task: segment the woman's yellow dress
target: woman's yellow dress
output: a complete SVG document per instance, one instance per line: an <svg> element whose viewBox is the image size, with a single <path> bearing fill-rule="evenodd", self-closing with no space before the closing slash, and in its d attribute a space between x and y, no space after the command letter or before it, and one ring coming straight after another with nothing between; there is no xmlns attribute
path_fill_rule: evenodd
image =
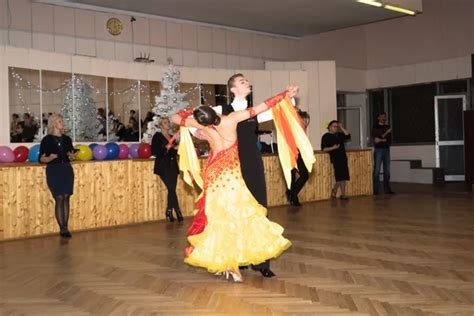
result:
<svg viewBox="0 0 474 316"><path fill-rule="evenodd" d="M212 273L225 271L231 268L236 270L240 266L259 264L267 260L278 256L291 246L291 242L282 236L284 230L279 224L272 222L266 217L267 209L258 203L247 188L242 177L238 155L238 146L236 142L233 146L214 155L209 158L203 171L204 189L202 197L196 204L198 211L188 231L189 233L188 239L190 246L185 251L186 255L185 262L191 265L205 268Z"/></svg>

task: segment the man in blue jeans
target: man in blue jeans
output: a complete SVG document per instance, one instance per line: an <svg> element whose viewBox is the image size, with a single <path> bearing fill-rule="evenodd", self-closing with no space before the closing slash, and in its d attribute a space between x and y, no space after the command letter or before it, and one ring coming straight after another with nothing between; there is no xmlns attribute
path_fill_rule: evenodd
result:
<svg viewBox="0 0 474 316"><path fill-rule="evenodd" d="M390 187L390 156L391 134L391 130L390 126L386 124L386 113L380 113L377 117L377 122L374 126L372 130L372 136L374 144L374 158L373 181L373 191L376 196L379 192L379 188L380 182L379 178L381 165L383 162L383 171L384 193L389 194L394 194Z"/></svg>

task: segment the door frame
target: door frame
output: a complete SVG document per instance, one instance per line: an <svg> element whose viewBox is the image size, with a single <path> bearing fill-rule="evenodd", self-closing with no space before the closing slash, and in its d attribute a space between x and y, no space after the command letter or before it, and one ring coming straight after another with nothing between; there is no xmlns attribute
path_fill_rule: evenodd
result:
<svg viewBox="0 0 474 316"><path fill-rule="evenodd" d="M352 106L348 107L337 107L336 109L336 113L337 115L337 110L357 110L359 115L359 147L360 149L364 148L363 146L364 142L363 137L363 132L362 123L363 125L362 111L363 107L361 106ZM343 126L346 127L348 126Z"/></svg>
<svg viewBox="0 0 474 316"><path fill-rule="evenodd" d="M440 141L439 139L438 106L438 100L451 99L462 99L463 109L462 108L463 115L466 108L466 94L461 94L457 95L441 95L435 96L434 100L435 114L435 140L436 148L435 146L436 160L436 167L440 168L440 154L439 152L440 146L460 145L464 145L464 140L446 141ZM445 181L465 181L465 175L445 175Z"/></svg>

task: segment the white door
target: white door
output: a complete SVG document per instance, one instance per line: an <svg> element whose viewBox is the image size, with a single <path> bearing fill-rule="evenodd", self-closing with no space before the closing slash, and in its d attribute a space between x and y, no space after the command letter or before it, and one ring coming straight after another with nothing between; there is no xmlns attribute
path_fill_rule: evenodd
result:
<svg viewBox="0 0 474 316"><path fill-rule="evenodd" d="M466 95L451 95L449 96L435 96L435 122L436 144L436 157L437 167L444 169L445 177L445 181L463 181L465 177L464 164L464 146L463 123L463 113L466 107Z"/></svg>

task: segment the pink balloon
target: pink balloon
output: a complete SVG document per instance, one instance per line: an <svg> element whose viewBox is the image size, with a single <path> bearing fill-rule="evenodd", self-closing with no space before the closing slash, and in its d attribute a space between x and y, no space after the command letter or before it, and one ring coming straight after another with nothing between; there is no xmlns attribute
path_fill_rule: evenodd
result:
<svg viewBox="0 0 474 316"><path fill-rule="evenodd" d="M119 152L118 159L127 159L129 154L129 150L127 145L123 144L120 144L119 147Z"/></svg>
<svg viewBox="0 0 474 316"><path fill-rule="evenodd" d="M10 147L4 146L0 146L0 163L10 163L14 161L15 157L14 153L13 152Z"/></svg>

